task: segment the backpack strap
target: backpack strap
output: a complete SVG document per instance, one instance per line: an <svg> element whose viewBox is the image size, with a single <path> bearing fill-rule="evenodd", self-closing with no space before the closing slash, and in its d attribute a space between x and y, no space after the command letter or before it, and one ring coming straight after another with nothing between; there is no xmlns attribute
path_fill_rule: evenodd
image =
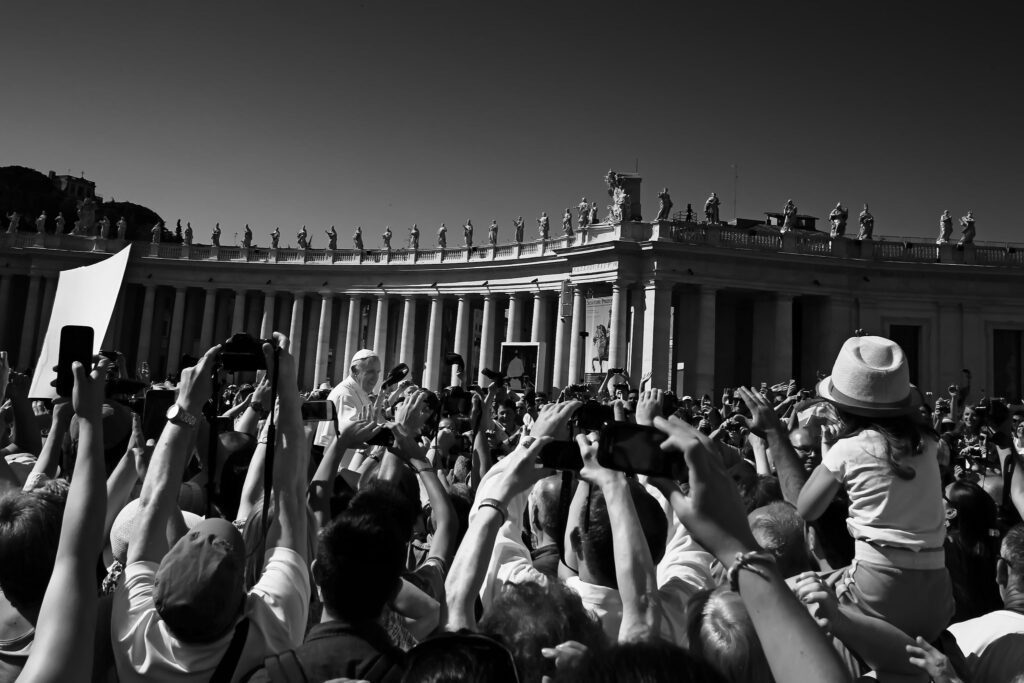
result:
<svg viewBox="0 0 1024 683"><path fill-rule="evenodd" d="M264 665L268 679L273 683L307 683L307 679L295 654L294 650L290 649L266 658Z"/></svg>
<svg viewBox="0 0 1024 683"><path fill-rule="evenodd" d="M246 616L235 627L234 634L223 657L219 663L211 678L209 683L230 683L241 656L248 635L250 620Z"/></svg>

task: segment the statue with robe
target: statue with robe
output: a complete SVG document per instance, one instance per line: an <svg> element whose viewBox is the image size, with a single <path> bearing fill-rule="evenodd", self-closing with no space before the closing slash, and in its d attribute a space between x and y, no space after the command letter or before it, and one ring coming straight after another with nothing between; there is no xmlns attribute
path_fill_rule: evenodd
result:
<svg viewBox="0 0 1024 683"><path fill-rule="evenodd" d="M9 220L7 234L14 234L18 232L21 219L20 212L15 211L7 215L7 217Z"/></svg>
<svg viewBox="0 0 1024 683"><path fill-rule="evenodd" d="M391 245L392 233L390 226L386 226L386 228L382 235L382 239L385 251L391 251L392 247Z"/></svg>
<svg viewBox="0 0 1024 683"><path fill-rule="evenodd" d="M37 233L42 234L46 232L45 228L46 220L47 216L45 210L37 217L35 224Z"/></svg>
<svg viewBox="0 0 1024 683"><path fill-rule="evenodd" d="M63 234L66 221L65 220L62 212L58 212L55 221L55 234Z"/></svg>
<svg viewBox="0 0 1024 683"><path fill-rule="evenodd" d="M962 234L957 246L962 247L966 245L973 244L976 234L975 221L972 211L968 210L965 216L961 217L959 220L961 226Z"/></svg>
<svg viewBox="0 0 1024 683"><path fill-rule="evenodd" d="M467 249L472 249L473 235L473 226L471 220L467 218L467 222L464 226L464 233L465 245Z"/></svg>
<svg viewBox="0 0 1024 683"><path fill-rule="evenodd" d="M211 235L211 241L213 246L218 247L220 246L220 238L222 231L218 223L216 223Z"/></svg>
<svg viewBox="0 0 1024 683"><path fill-rule="evenodd" d="M514 239L516 244L521 244L524 238L525 223L521 215L513 221L514 231Z"/></svg>
<svg viewBox="0 0 1024 683"><path fill-rule="evenodd" d="M110 239L110 232L111 224L109 219L107 216L103 216L98 223L99 227L99 234L102 239Z"/></svg>
<svg viewBox="0 0 1024 683"><path fill-rule="evenodd" d="M495 247L497 243L498 231L498 226L495 219L493 219L488 229L488 240L491 247Z"/></svg>
<svg viewBox="0 0 1024 683"><path fill-rule="evenodd" d="M719 215L719 211L720 201L715 192L713 191L705 203L705 214L706 222L713 224L717 224L720 222Z"/></svg>
<svg viewBox="0 0 1024 683"><path fill-rule="evenodd" d="M252 245L253 232L248 224L245 224L244 229L242 246L247 249L251 247Z"/></svg>
<svg viewBox="0 0 1024 683"><path fill-rule="evenodd" d="M332 251L337 250L337 232L334 226L332 225L329 230L326 230L325 233L328 237L328 249Z"/></svg>
<svg viewBox="0 0 1024 683"><path fill-rule="evenodd" d="M190 222L187 222L186 227L183 234L184 240L184 244L187 246L192 246L194 234Z"/></svg>
<svg viewBox="0 0 1024 683"><path fill-rule="evenodd" d="M355 249L359 251L364 251L364 244L362 234L361 226L357 226L357 227L353 235L353 241Z"/></svg>
<svg viewBox="0 0 1024 683"><path fill-rule="evenodd" d="M562 220L562 227L565 236L571 240L574 236L574 233L572 223L572 215L570 209L566 207Z"/></svg>
<svg viewBox="0 0 1024 683"><path fill-rule="evenodd" d="M658 194L659 204L659 209L655 220L660 221L669 219L671 209L673 205L669 194L667 188L665 188Z"/></svg>
<svg viewBox="0 0 1024 683"><path fill-rule="evenodd" d="M309 243L308 232L305 224L297 234L297 240L298 248L305 250L309 248Z"/></svg>
<svg viewBox="0 0 1024 683"><path fill-rule="evenodd" d="M596 202L592 202L590 209L589 218L589 224L594 225L599 222L598 217L598 207Z"/></svg>
<svg viewBox="0 0 1024 683"><path fill-rule="evenodd" d="M443 222L438 230L438 238L437 236L438 247L441 249L447 249L447 240L446 236L447 230L446 226Z"/></svg>
<svg viewBox="0 0 1024 683"><path fill-rule="evenodd" d="M279 248L279 244L280 236L281 232L279 226L276 226L274 230L270 233L271 243L271 248L275 249Z"/></svg>
<svg viewBox="0 0 1024 683"><path fill-rule="evenodd" d="M578 224L581 229L589 225L590 211L590 206L586 198L584 196L577 207L578 219Z"/></svg>
<svg viewBox="0 0 1024 683"><path fill-rule="evenodd" d="M867 204L865 203L862 211L859 216L859 227L858 240L868 240L872 239L874 224L874 217L870 212Z"/></svg>
<svg viewBox="0 0 1024 683"><path fill-rule="evenodd" d="M784 207L783 216L783 222L781 232L787 232L796 227L797 207L790 198Z"/></svg>
<svg viewBox="0 0 1024 683"><path fill-rule="evenodd" d="M162 240L163 224L160 220L151 228L152 240L152 244L159 244Z"/></svg>
<svg viewBox="0 0 1024 683"><path fill-rule="evenodd" d="M415 224L410 228L409 237L409 249L413 251L418 251L419 247L419 241L420 233L417 224Z"/></svg>
<svg viewBox="0 0 1024 683"><path fill-rule="evenodd" d="M539 229L540 239L545 241L549 239L549 229L550 231L549 219L546 212L542 212L541 217L537 219Z"/></svg>
<svg viewBox="0 0 1024 683"><path fill-rule="evenodd" d="M950 241L953 229L952 218L948 208L940 215L940 234L935 244L948 244Z"/></svg>
<svg viewBox="0 0 1024 683"><path fill-rule="evenodd" d="M830 237L833 239L844 236L845 234L848 216L848 210L839 203L836 206L829 214L829 220L831 224Z"/></svg>

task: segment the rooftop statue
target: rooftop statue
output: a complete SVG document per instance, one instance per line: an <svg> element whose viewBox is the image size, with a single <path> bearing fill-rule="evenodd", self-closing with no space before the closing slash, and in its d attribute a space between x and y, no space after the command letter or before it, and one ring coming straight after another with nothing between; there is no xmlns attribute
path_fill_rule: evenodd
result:
<svg viewBox="0 0 1024 683"><path fill-rule="evenodd" d="M493 219L488 229L488 239L489 243L492 247L496 246L498 237L498 226L495 219Z"/></svg>
<svg viewBox="0 0 1024 683"><path fill-rule="evenodd" d="M541 217L537 219L540 237L541 240L549 240L549 219L546 212L542 212Z"/></svg>
<svg viewBox="0 0 1024 683"><path fill-rule="evenodd" d="M162 221L158 221L151 229L152 237L152 243L157 244L161 243L162 239L163 225Z"/></svg>
<svg viewBox="0 0 1024 683"><path fill-rule="evenodd" d="M337 249L337 232L333 224L330 229L325 231L325 233L328 237L328 249L333 251Z"/></svg>
<svg viewBox="0 0 1024 683"><path fill-rule="evenodd" d="M829 220L832 226L830 233L830 237L834 239L845 235L848 216L848 210L841 205L841 203L837 203L836 207L829 213Z"/></svg>
<svg viewBox="0 0 1024 683"><path fill-rule="evenodd" d="M796 225L797 207L790 198L786 203L783 213L783 223L780 232L787 232L797 226Z"/></svg>
<svg viewBox="0 0 1024 683"><path fill-rule="evenodd" d="M874 217L869 211L868 204L865 203L862 211L859 216L859 227L858 240L868 240L872 239L874 224Z"/></svg>
<svg viewBox="0 0 1024 683"><path fill-rule="evenodd" d="M940 216L940 232L936 244L949 244L953 228L951 214L947 208Z"/></svg>
<svg viewBox="0 0 1024 683"><path fill-rule="evenodd" d="M281 232L279 226L276 226L274 230L270 233L271 243L271 248L275 249L279 248L279 244L280 236Z"/></svg>
<svg viewBox="0 0 1024 683"><path fill-rule="evenodd" d="M704 209L706 222L713 224L717 224L720 222L719 213L720 200L715 192L712 192L708 199L706 200Z"/></svg>
<svg viewBox="0 0 1024 683"><path fill-rule="evenodd" d="M127 223L124 217L125 216L121 216L116 224L117 228L117 235L118 239L122 240L126 240L127 230ZM63 226L63 216L60 216L59 224L62 229Z"/></svg>
<svg viewBox="0 0 1024 683"><path fill-rule="evenodd" d="M694 217L692 206L689 202L684 215L684 220L687 222L692 222Z"/></svg>
<svg viewBox="0 0 1024 683"><path fill-rule="evenodd" d="M9 220L7 233L10 234L18 233L21 216L19 212L15 211L7 215L7 217Z"/></svg>
<svg viewBox="0 0 1024 683"><path fill-rule="evenodd" d="M409 239L409 248L414 251L418 251L419 247L419 237L420 235L417 224L415 224L410 228Z"/></svg>
<svg viewBox="0 0 1024 683"><path fill-rule="evenodd" d="M242 246L245 248L250 248L252 245L253 232L248 224L245 224L244 228L243 241Z"/></svg>
<svg viewBox="0 0 1024 683"><path fill-rule="evenodd" d="M571 240L574 236L574 233L572 223L572 215L570 209L566 207L562 220L562 226L565 236Z"/></svg>
<svg viewBox="0 0 1024 683"><path fill-rule="evenodd" d="M355 249L359 251L364 251L364 242L363 242L361 226L357 226L357 227L353 235L353 241Z"/></svg>
<svg viewBox="0 0 1024 683"><path fill-rule="evenodd" d="M66 221L65 220L62 212L58 212L55 221L55 233L59 235L63 234Z"/></svg>
<svg viewBox="0 0 1024 683"><path fill-rule="evenodd" d="M218 223L216 223L211 235L211 242L213 246L218 247L220 246L220 238L222 231Z"/></svg>
<svg viewBox="0 0 1024 683"><path fill-rule="evenodd" d="M304 250L309 249L309 241L308 232L305 224L297 234L297 240L298 248Z"/></svg>
<svg viewBox="0 0 1024 683"><path fill-rule="evenodd" d="M598 207L596 202L592 202L590 209L589 220L589 225L594 225L599 222L598 217Z"/></svg>
<svg viewBox="0 0 1024 683"><path fill-rule="evenodd" d="M525 223L521 215L513 221L514 231L514 239L517 244L522 244L524 237Z"/></svg>
<svg viewBox="0 0 1024 683"><path fill-rule="evenodd" d="M578 223L581 229L585 227L589 224L590 205L584 196L577 207L578 217Z"/></svg>
<svg viewBox="0 0 1024 683"><path fill-rule="evenodd" d="M962 247L966 245L973 244L976 234L975 221L972 211L968 210L967 214L959 219L962 230L962 236L958 243L958 247Z"/></svg>
<svg viewBox="0 0 1024 683"><path fill-rule="evenodd" d="M194 234L190 222L187 222L186 227L184 231L184 244L187 246L191 246L193 242L193 238Z"/></svg>
<svg viewBox="0 0 1024 683"><path fill-rule="evenodd" d="M464 233L465 245L467 249L472 249L473 235L473 226L471 220L467 218L467 222L464 226Z"/></svg>
<svg viewBox="0 0 1024 683"><path fill-rule="evenodd" d="M441 249L447 249L447 240L446 236L447 230L446 226L443 222L438 230L438 247Z"/></svg>
<svg viewBox="0 0 1024 683"><path fill-rule="evenodd" d="M179 218L176 223L175 236L178 241L182 241L182 230L181 221Z"/></svg>
<svg viewBox="0 0 1024 683"><path fill-rule="evenodd" d="M390 226L386 226L386 230L382 233L383 249L390 252L392 248L391 241L393 234L390 228Z"/></svg>
<svg viewBox="0 0 1024 683"><path fill-rule="evenodd" d="M44 210L37 218L35 223L37 233L42 234L46 233L45 225L47 216Z"/></svg>
<svg viewBox="0 0 1024 683"><path fill-rule="evenodd" d="M109 219L107 216L103 216L98 223L99 227L99 234L102 239L108 239L112 236L110 234L111 224Z"/></svg>
<svg viewBox="0 0 1024 683"><path fill-rule="evenodd" d="M668 220L670 215L670 211L673 205L669 194L667 188L665 188L658 194L659 204L659 209L655 221Z"/></svg>

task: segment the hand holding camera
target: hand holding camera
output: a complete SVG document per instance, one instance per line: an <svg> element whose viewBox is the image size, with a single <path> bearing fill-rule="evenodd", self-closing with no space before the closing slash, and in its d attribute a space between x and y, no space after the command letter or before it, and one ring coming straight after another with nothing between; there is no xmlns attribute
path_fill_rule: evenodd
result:
<svg viewBox="0 0 1024 683"><path fill-rule="evenodd" d="M217 362L222 346L216 345L208 350L194 367L188 368L182 371L178 389L177 403L188 413L195 415L201 412L202 408L210 398L212 394L212 372Z"/></svg>
<svg viewBox="0 0 1024 683"><path fill-rule="evenodd" d="M81 419L99 426L102 420L102 408L105 397L105 380L107 368L110 364L109 360L102 357L94 370L76 361L71 367L74 378L74 385L71 402L75 413Z"/></svg>

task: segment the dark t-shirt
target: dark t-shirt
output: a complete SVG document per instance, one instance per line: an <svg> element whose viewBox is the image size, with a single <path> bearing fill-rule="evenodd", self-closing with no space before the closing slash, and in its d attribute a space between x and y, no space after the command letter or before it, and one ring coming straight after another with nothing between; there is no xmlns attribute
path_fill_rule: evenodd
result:
<svg viewBox="0 0 1024 683"><path fill-rule="evenodd" d="M531 556L534 568L547 576L551 578L557 579L558 573L558 566L560 559L558 551L558 546L555 544L549 544L536 549L532 551Z"/></svg>

